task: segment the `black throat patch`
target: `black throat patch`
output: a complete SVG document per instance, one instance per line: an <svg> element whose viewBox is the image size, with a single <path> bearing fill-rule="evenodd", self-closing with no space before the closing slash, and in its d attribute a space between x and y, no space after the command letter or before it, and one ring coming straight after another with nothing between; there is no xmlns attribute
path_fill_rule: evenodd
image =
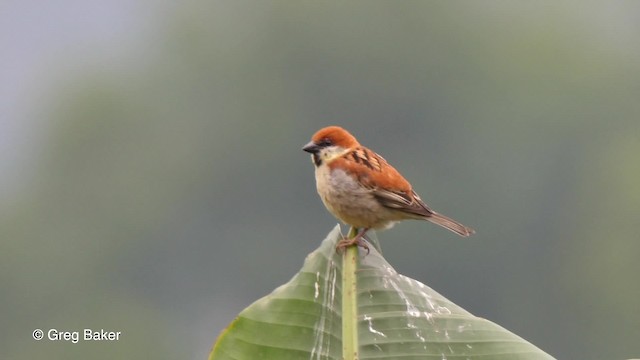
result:
<svg viewBox="0 0 640 360"><path fill-rule="evenodd" d="M322 161L318 153L313 153L312 155L313 161L316 167L319 167L322 163Z"/></svg>

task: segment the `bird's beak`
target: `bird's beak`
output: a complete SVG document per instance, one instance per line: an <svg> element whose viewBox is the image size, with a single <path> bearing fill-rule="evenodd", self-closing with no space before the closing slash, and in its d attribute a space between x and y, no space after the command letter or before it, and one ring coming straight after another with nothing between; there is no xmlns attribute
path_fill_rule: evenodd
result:
<svg viewBox="0 0 640 360"><path fill-rule="evenodd" d="M311 141L302 148L303 151L313 154L318 152L320 149L320 147L312 141Z"/></svg>

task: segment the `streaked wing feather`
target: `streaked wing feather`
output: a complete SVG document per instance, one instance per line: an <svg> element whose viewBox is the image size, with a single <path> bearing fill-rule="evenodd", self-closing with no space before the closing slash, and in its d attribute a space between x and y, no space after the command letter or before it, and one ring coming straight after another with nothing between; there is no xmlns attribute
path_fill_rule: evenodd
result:
<svg viewBox="0 0 640 360"><path fill-rule="evenodd" d="M413 190L411 195L404 192L395 192L382 189L374 189L373 194L383 206L409 213L424 216L430 216L434 212L425 205Z"/></svg>
<svg viewBox="0 0 640 360"><path fill-rule="evenodd" d="M361 146L346 153L339 158L333 161L330 166L338 166L356 176L361 185L365 188L370 190L376 198L383 206L401 211L412 215L430 217L433 213L413 190L407 180L381 156L365 147Z"/></svg>

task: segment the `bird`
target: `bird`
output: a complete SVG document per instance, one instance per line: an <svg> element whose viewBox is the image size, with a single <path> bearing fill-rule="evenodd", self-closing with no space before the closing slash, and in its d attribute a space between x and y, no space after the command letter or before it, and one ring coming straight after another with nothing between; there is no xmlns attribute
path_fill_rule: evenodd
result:
<svg viewBox="0 0 640 360"><path fill-rule="evenodd" d="M350 239L344 238L337 243L336 250L340 250L350 246L357 245L369 251L368 247L363 239L368 229L383 230L390 228L400 221L411 219L426 220L441 226L461 236L466 237L475 233L473 229L435 211L428 206L413 189L411 184L379 154L360 144L352 134L340 126L327 126L317 131L312 137L310 142L303 146L302 150L311 154L311 160L315 167L315 176L317 192L328 211L339 220L357 230L356 235Z"/></svg>

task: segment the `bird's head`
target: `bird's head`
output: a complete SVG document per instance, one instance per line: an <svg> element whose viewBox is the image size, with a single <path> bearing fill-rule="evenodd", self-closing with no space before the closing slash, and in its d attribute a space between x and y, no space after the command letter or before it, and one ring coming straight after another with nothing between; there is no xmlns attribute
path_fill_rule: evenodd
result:
<svg viewBox="0 0 640 360"><path fill-rule="evenodd" d="M313 162L316 166L320 166L324 162L328 162L342 155L352 149L360 145L354 136L352 135L346 130L338 126L329 126L318 131L312 136L312 140L302 148L305 151L311 153Z"/></svg>

